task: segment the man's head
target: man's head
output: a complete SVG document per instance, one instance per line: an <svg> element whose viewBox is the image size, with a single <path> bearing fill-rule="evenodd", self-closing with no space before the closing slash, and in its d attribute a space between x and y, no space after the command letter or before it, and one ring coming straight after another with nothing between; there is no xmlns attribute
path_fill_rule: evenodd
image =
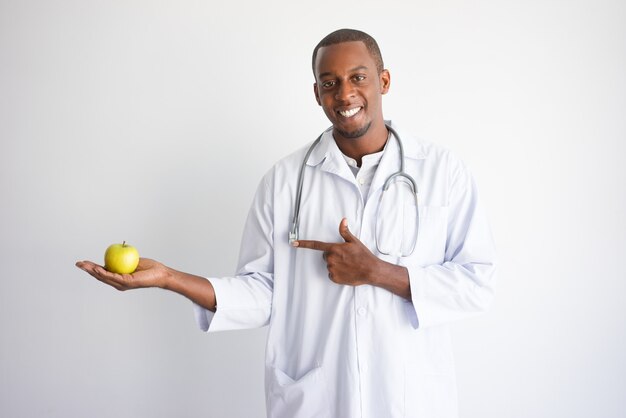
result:
<svg viewBox="0 0 626 418"><path fill-rule="evenodd" d="M312 57L312 67L314 75L316 78L315 69L315 64L319 48L346 42L363 42L376 64L376 69L379 74L383 71L384 65L381 52L375 39L368 34L359 30L349 29L339 29L329 34L320 41L314 49Z"/></svg>
<svg viewBox="0 0 626 418"><path fill-rule="evenodd" d="M381 54L375 40L364 32L347 29L343 29L334 32L324 38L316 47L313 54L313 71L315 76L314 91L316 99L333 125L336 140L381 137L386 135L382 110L382 95L386 94L390 85L390 73L384 69Z"/></svg>

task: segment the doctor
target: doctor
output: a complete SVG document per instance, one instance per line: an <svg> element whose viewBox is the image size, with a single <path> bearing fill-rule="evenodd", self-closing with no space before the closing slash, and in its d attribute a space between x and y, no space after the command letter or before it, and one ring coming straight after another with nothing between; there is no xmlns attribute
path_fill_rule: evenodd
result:
<svg viewBox="0 0 626 418"><path fill-rule="evenodd" d="M463 164L445 149L413 139L391 123L399 138L388 129L382 112L382 96L388 92L391 80L375 40L363 32L345 29L328 34L313 52L314 96L333 126L307 156L308 146L279 161L261 180L245 225L237 273L234 277L206 278L177 271L153 260L141 259L138 271L131 275L116 275L87 260L76 265L103 282L121 290L144 287L160 287L184 295L194 303L197 323L208 332L269 326L266 354L266 405L269 418L330 417L344 418L419 417L457 417L455 377L448 323L480 313L490 307L494 286L494 247L473 179ZM383 198L383 184L400 167L400 139L404 152L404 171L417 182L419 202L403 198L402 185ZM298 186L298 175L303 164L302 195L299 214L299 238L290 244L289 239ZM383 251L394 243L412 242L407 251Z"/></svg>

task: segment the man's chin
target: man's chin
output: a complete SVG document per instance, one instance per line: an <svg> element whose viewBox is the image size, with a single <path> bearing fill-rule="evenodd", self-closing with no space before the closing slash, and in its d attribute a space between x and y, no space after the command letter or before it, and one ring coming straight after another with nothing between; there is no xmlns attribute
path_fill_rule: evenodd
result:
<svg viewBox="0 0 626 418"><path fill-rule="evenodd" d="M339 128L335 128L336 132L344 138L355 139L359 138L365 135L368 131L371 125L371 121L362 127L352 131L346 131Z"/></svg>

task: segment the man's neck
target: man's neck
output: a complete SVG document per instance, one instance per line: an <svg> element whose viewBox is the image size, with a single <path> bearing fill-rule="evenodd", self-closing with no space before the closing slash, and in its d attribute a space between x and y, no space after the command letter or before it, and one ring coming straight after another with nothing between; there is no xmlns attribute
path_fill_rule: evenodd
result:
<svg viewBox="0 0 626 418"><path fill-rule="evenodd" d="M361 166L363 156L375 153L383 150L388 139L389 133L384 122L382 122L371 126L367 133L360 137L356 138L346 138L334 131L333 136L337 145L341 152L347 156L356 160L359 167Z"/></svg>

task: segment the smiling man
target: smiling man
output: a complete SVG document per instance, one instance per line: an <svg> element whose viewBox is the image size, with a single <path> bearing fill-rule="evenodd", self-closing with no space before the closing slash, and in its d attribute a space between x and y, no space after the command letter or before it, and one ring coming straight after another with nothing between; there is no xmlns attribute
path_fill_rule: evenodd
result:
<svg viewBox="0 0 626 418"><path fill-rule="evenodd" d="M313 52L314 96L333 126L310 145L281 160L262 178L246 222L236 276L206 278L176 271L153 260L141 259L138 271L130 275L116 275L87 260L76 265L100 280L120 290L157 286L182 294L194 302L197 322L205 332L269 326L266 354L266 401L269 418L329 417L346 418L417 417L457 417L455 374L448 323L486 311L493 297L494 269L494 247L473 179L462 163L445 149L412 138L383 117L382 98L389 90L391 78L374 39L362 32L343 28L326 36Z"/></svg>
<svg viewBox="0 0 626 418"><path fill-rule="evenodd" d="M388 92L390 84L389 71L382 68L382 59L379 52L370 53L372 49L379 49L375 44L369 48L361 41L348 41L342 43L325 45L323 42L314 52L314 73L316 80L314 91L316 99L333 125L335 139L340 147L376 145L381 148L366 151L380 151L386 141L387 133L383 118L382 107L382 96Z"/></svg>

